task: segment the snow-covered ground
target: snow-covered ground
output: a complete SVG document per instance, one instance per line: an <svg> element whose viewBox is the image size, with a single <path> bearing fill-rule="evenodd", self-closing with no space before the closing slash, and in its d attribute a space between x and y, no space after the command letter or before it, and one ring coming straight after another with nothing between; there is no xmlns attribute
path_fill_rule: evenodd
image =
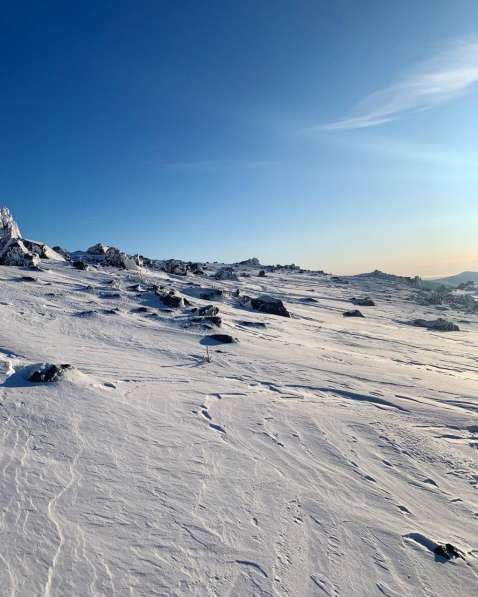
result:
<svg viewBox="0 0 478 597"><path fill-rule="evenodd" d="M247 311L230 295L218 303L224 331L239 339L239 343L210 348L211 363L205 360L204 329L184 327L188 311L165 312L155 294L130 292L126 287L137 281L137 274L112 270L78 272L66 263L48 263L49 271L35 272L0 266L0 593L1 597L173 596L389 596L472 596L478 592L478 317L446 312L462 331L442 334L404 324L412 318L435 318L443 313L409 302L410 287L367 277L350 278L347 286L318 275L281 272L213 284L218 287L254 296L266 292L282 299L292 315L291 319ZM24 379L30 365L41 362L69 363L76 367L57 383L31 384ZM146 275L147 280L185 291L191 282L211 287L212 281L198 277L181 278L161 273ZM352 297L368 295L375 299L376 307L360 307L366 318L343 318ZM446 561L432 553L436 543L452 543L465 553L465 559ZM266 329L243 326L243 321L266 322ZM21 276L33 274L38 282L22 281ZM191 298L197 306L210 303Z"/></svg>

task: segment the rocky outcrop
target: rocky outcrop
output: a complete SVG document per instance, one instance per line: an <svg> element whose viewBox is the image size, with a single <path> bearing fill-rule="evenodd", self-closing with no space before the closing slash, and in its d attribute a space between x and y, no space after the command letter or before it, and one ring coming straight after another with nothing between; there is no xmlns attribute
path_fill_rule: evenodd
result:
<svg viewBox="0 0 478 597"><path fill-rule="evenodd" d="M21 238L20 231L8 208L4 207L0 209L0 264L10 266L33 266L38 264L40 260L39 256L28 250Z"/></svg>
<svg viewBox="0 0 478 597"><path fill-rule="evenodd" d="M136 269L142 265L142 259L138 256L132 257L114 247L109 247L106 251L104 259L104 265L115 267L122 269Z"/></svg>
<svg viewBox="0 0 478 597"><path fill-rule="evenodd" d="M236 263L236 265L247 267L258 267L261 265L259 259L255 257L253 257L240 262Z"/></svg>
<svg viewBox="0 0 478 597"><path fill-rule="evenodd" d="M96 255L100 256L101 255L106 256L107 252L110 247L102 243L97 243L87 249L87 253L91 255Z"/></svg>

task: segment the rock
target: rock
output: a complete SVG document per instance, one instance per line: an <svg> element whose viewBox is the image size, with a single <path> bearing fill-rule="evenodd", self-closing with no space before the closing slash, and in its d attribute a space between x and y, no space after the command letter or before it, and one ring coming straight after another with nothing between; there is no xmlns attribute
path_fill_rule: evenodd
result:
<svg viewBox="0 0 478 597"><path fill-rule="evenodd" d="M4 241L8 241L14 239L20 239L21 237L20 231L8 208L4 207L0 209L0 248Z"/></svg>
<svg viewBox="0 0 478 597"><path fill-rule="evenodd" d="M464 554L453 545L447 542L445 545L438 544L434 549L434 553L439 556L448 560L455 558L460 558L465 560Z"/></svg>
<svg viewBox="0 0 478 597"><path fill-rule="evenodd" d="M71 259L71 257L68 251L60 246L54 246L53 249L55 252L63 256L65 260L70 261Z"/></svg>
<svg viewBox="0 0 478 597"><path fill-rule="evenodd" d="M65 371L73 367L69 364L64 364L58 365L52 364L50 365L45 365L41 368L33 372L27 380L33 383L41 383L52 382L56 381L63 375Z"/></svg>
<svg viewBox="0 0 478 597"><path fill-rule="evenodd" d="M316 299L312 297L306 297L302 299L302 302L312 303L316 303L318 302L317 299Z"/></svg>
<svg viewBox="0 0 478 597"><path fill-rule="evenodd" d="M268 295L263 295L254 299L246 296L241 299L242 303L249 306L256 311L286 317L290 317L290 313L286 308L281 300Z"/></svg>
<svg viewBox="0 0 478 597"><path fill-rule="evenodd" d="M266 273L265 270L260 270L258 274L259 277L266 277Z"/></svg>
<svg viewBox="0 0 478 597"><path fill-rule="evenodd" d="M45 259L61 261L65 260L64 256L51 248L45 243L25 239L21 239L26 248L32 253L38 255L41 259Z"/></svg>
<svg viewBox="0 0 478 597"><path fill-rule="evenodd" d="M460 331L459 326L449 321L441 318L434 320L414 319L411 324L418 327L423 327L431 330L448 332L455 331Z"/></svg>
<svg viewBox="0 0 478 597"><path fill-rule="evenodd" d="M211 342L228 344L237 342L237 339L233 338L231 335L227 334L211 334L205 337L206 342L213 341Z"/></svg>
<svg viewBox="0 0 478 597"><path fill-rule="evenodd" d="M87 253L93 255L100 255L104 256L108 253L107 252L110 247L102 243L97 243L87 249Z"/></svg>
<svg viewBox="0 0 478 597"><path fill-rule="evenodd" d="M190 271L195 275L204 275L202 264L198 263L191 263L190 267Z"/></svg>
<svg viewBox="0 0 478 597"><path fill-rule="evenodd" d="M175 290L170 290L169 292L158 289L156 290L156 294L160 299L162 303L168 307L175 309L183 306L184 304L183 298L175 294Z"/></svg>
<svg viewBox="0 0 478 597"><path fill-rule="evenodd" d="M136 269L141 266L142 262L139 256L132 257L114 247L111 247L106 250L104 261L104 265L115 267L122 269Z"/></svg>
<svg viewBox="0 0 478 597"><path fill-rule="evenodd" d="M193 324L199 324L201 325L206 324L211 324L218 327L221 327L222 323L222 321L221 317L217 316L197 316L191 318L190 321Z"/></svg>
<svg viewBox="0 0 478 597"><path fill-rule="evenodd" d="M341 278L338 276L332 276L331 279L334 282L341 284L348 285L349 283L349 281Z"/></svg>
<svg viewBox="0 0 478 597"><path fill-rule="evenodd" d="M84 271L88 270L88 265L82 261L80 260L76 260L72 262L72 265L75 269Z"/></svg>
<svg viewBox="0 0 478 597"><path fill-rule="evenodd" d="M149 311L149 309L147 307L143 306L139 306L139 307L131 309L131 312L134 313L148 313Z"/></svg>
<svg viewBox="0 0 478 597"><path fill-rule="evenodd" d="M215 279L220 280L238 281L238 278L233 268L231 267L224 267L217 271L215 275Z"/></svg>
<svg viewBox="0 0 478 597"><path fill-rule="evenodd" d="M210 316L215 316L219 313L219 309L217 306L213 305L207 305L202 307L196 308L195 308L191 311L201 317L207 316L212 317Z"/></svg>
<svg viewBox="0 0 478 597"><path fill-rule="evenodd" d="M20 231L8 208L4 207L0 209L0 264L10 266L26 266L37 265L39 262L39 256L29 251L21 238Z"/></svg>
<svg viewBox="0 0 478 597"><path fill-rule="evenodd" d="M18 279L21 281L28 282L38 282L38 279L32 276L24 275L26 276L22 276Z"/></svg>
<svg viewBox="0 0 478 597"><path fill-rule="evenodd" d="M357 317L364 318L365 316L359 310L355 309L356 310L350 310L343 313L343 317Z"/></svg>
<svg viewBox="0 0 478 597"><path fill-rule="evenodd" d="M353 297L351 300L352 303L359 306L364 306L368 307L371 306L375 306L375 304L373 300L368 297L361 298L357 298Z"/></svg>
<svg viewBox="0 0 478 597"><path fill-rule="evenodd" d="M252 328L256 328L265 329L267 326L267 324L263 322L260 322L243 320L238 322L239 325Z"/></svg>
<svg viewBox="0 0 478 597"><path fill-rule="evenodd" d="M40 258L38 255L34 254L28 250L22 240L15 238L9 240L0 251L0 264L8 266L31 267L39 264Z"/></svg>
<svg viewBox="0 0 478 597"><path fill-rule="evenodd" d="M259 259L255 257L253 257L237 263L236 265L238 265L248 267L258 267L261 265Z"/></svg>
<svg viewBox="0 0 478 597"><path fill-rule="evenodd" d="M125 288L129 291L131 291L141 293L147 292L147 290L140 284L132 284L134 285L130 285Z"/></svg>

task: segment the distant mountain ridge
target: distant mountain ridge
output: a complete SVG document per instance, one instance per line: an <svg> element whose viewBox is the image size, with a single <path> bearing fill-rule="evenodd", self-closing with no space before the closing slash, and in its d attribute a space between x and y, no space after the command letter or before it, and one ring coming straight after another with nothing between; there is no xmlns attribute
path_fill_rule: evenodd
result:
<svg viewBox="0 0 478 597"><path fill-rule="evenodd" d="M454 286L470 281L478 284L478 272L469 271L465 271L454 275L442 278L430 280L435 283L439 283L446 284Z"/></svg>

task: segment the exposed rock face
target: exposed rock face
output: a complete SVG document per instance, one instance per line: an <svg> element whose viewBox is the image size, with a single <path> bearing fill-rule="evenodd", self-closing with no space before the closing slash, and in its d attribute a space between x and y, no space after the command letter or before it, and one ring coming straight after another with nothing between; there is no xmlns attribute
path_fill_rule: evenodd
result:
<svg viewBox="0 0 478 597"><path fill-rule="evenodd" d="M197 315L202 317L207 316L215 316L219 313L219 309L217 306L213 305L207 305L202 307L196 308L193 309L193 313L197 314Z"/></svg>
<svg viewBox="0 0 478 597"><path fill-rule="evenodd" d="M286 317L290 317L290 313L286 308L281 300L267 295L263 295L256 298L245 296L241 298L241 302L245 305L250 307L256 311Z"/></svg>
<svg viewBox="0 0 478 597"><path fill-rule="evenodd" d="M0 265L25 267L26 266L37 266L40 261L40 257L37 255L29 251L21 239L14 238L8 241L0 250Z"/></svg>
<svg viewBox="0 0 478 597"><path fill-rule="evenodd" d="M231 267L224 267L219 270L215 275L215 279L220 280L225 280L238 281L238 278L233 268Z"/></svg>
<svg viewBox="0 0 478 597"><path fill-rule="evenodd" d="M21 239L26 248L32 253L39 256L40 258L45 259L59 260L62 261L65 259L63 255L57 252L44 243L25 239Z"/></svg>
<svg viewBox="0 0 478 597"><path fill-rule="evenodd" d="M416 319L411 322L414 326L427 328L427 329L446 332L451 331L460 331L459 326L453 323L442 318L439 318L435 320Z"/></svg>
<svg viewBox="0 0 478 597"><path fill-rule="evenodd" d="M108 246L102 243L97 243L87 249L87 253L91 254L92 255L106 255L107 252L109 248Z"/></svg>
<svg viewBox="0 0 478 597"><path fill-rule="evenodd" d="M8 208L4 207L0 209L0 246L4 241L14 239L20 239L21 237L20 231Z"/></svg>
<svg viewBox="0 0 478 597"><path fill-rule="evenodd" d="M104 264L122 269L135 269L142 264L142 262L139 257L132 257L114 247L111 247L106 250L104 261Z"/></svg>
<svg viewBox="0 0 478 597"><path fill-rule="evenodd" d="M54 246L53 249L55 252L64 257L65 260L70 261L71 259L70 253L65 249L60 246Z"/></svg>

